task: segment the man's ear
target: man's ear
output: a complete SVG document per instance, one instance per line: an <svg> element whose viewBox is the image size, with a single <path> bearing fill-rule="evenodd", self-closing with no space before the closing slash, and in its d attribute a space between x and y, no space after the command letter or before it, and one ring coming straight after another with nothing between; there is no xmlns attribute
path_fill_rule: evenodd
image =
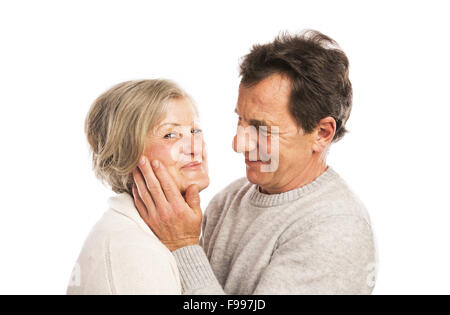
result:
<svg viewBox="0 0 450 315"><path fill-rule="evenodd" d="M314 152L320 153L325 151L332 141L334 137L336 129L336 122L334 118L330 117L325 118L321 119L314 133L315 137L314 142L312 148Z"/></svg>

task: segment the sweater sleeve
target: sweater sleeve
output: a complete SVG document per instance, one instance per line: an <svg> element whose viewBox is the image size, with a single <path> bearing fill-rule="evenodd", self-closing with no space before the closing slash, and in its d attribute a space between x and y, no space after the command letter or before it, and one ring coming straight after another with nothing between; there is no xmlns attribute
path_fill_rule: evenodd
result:
<svg viewBox="0 0 450 315"><path fill-rule="evenodd" d="M213 229L207 227L216 225L220 210L224 209L223 205L227 189L213 197L203 216L202 227L202 234L198 245L189 246L181 248L172 252L175 258L179 270L182 289L182 294L189 295L224 295L225 293L215 276L205 252L209 246L209 240Z"/></svg>
<svg viewBox="0 0 450 315"><path fill-rule="evenodd" d="M200 245L193 245L191 246L187 246L174 251L173 254L177 262L180 274L182 289L182 293L186 295L222 295L226 294L216 278L205 253L203 249Z"/></svg>
<svg viewBox="0 0 450 315"><path fill-rule="evenodd" d="M373 287L373 276L376 257L374 255L374 247L371 229L364 219L354 216L333 216L325 219L299 235L288 239L283 239L274 252L269 265L263 272L254 293L264 295L279 294L371 294Z"/></svg>
<svg viewBox="0 0 450 315"><path fill-rule="evenodd" d="M171 266L170 257L170 252L166 253L160 248L146 239L140 239L137 235L132 239L136 241L130 241L130 235L125 236L133 231L126 231L111 238L107 241L106 248L105 262L108 282L110 287L111 294L126 295L158 295L163 294L176 295L181 293L178 276L175 272L177 266Z"/></svg>

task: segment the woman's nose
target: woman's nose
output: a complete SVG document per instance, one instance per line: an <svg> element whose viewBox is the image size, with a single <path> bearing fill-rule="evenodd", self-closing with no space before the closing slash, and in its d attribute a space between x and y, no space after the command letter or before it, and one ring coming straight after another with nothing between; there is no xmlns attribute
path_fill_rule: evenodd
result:
<svg viewBox="0 0 450 315"><path fill-rule="evenodd" d="M201 156L203 152L203 137L202 137L198 135L193 135L193 134L189 137L184 137L183 140L183 144L182 148L185 155L191 155L195 157L197 156Z"/></svg>

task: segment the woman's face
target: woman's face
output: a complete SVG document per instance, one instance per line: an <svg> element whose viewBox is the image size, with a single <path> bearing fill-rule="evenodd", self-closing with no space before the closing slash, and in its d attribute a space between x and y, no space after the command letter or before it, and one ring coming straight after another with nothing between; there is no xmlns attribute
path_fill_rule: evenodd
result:
<svg viewBox="0 0 450 315"><path fill-rule="evenodd" d="M186 98L179 98L170 100L165 117L158 123L148 137L145 146L144 155L151 161L157 159L165 165L169 173L183 194L191 184L196 184L200 191L206 188L209 184L208 168L207 163L205 145L197 114L191 102Z"/></svg>

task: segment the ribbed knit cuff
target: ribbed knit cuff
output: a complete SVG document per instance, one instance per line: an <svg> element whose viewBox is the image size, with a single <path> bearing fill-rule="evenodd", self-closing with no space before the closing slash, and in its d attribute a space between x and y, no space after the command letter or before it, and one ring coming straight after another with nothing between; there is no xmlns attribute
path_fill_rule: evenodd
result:
<svg viewBox="0 0 450 315"><path fill-rule="evenodd" d="M202 288L207 286L217 280L213 272L207 257L203 249L200 245L191 245L176 250L172 252L179 268L181 283L183 291Z"/></svg>

